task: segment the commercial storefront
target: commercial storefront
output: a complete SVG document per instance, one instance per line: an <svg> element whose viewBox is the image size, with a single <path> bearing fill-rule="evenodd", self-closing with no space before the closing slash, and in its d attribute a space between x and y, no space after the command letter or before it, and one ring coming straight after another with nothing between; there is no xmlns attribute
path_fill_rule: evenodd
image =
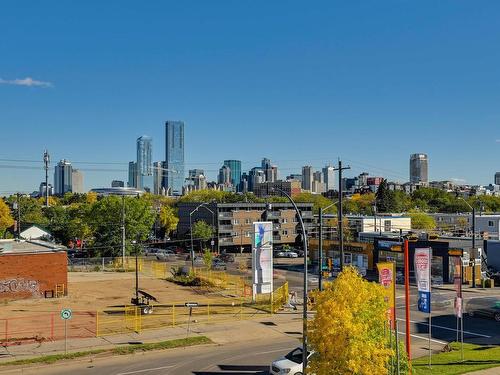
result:
<svg viewBox="0 0 500 375"><path fill-rule="evenodd" d="M432 248L432 282L436 284L443 283L453 282L453 273L449 271L453 262L450 262L450 257L458 255L456 251L449 248L449 243L444 241L431 241L419 240L414 242L409 241L410 277L410 281L414 281L414 254L416 248ZM404 282L404 249L402 243L393 238L388 239L382 238L376 238L374 244L374 252L373 257L375 263L388 261L396 263L396 274L398 282Z"/></svg>

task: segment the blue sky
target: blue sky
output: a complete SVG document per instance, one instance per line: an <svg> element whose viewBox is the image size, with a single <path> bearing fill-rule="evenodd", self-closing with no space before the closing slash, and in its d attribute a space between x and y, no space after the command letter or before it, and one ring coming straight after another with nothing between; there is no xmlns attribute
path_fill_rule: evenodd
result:
<svg viewBox="0 0 500 375"><path fill-rule="evenodd" d="M164 159L164 120L183 120L186 125L186 168L204 168L212 178L225 158L242 159L244 169L257 165L262 157L269 157L281 168L280 176L300 171L300 165L311 164L318 168L340 157L353 167L351 175L365 171L400 181L407 181L409 153L424 152L430 155L430 179L459 179L472 183L491 184L495 172L500 170L500 48L499 1L444 1L199 1L168 1L2 2L0 9L0 193L36 190L44 175L41 160L44 148L48 148L54 162L65 157L84 170L86 188L109 186L111 179L126 179L126 161L135 159L135 139L144 133L153 137L155 161ZM32 162L18 163L10 159L40 160L39 164ZM79 162L124 163L104 165L83 164ZM117 170L102 172L91 170L96 168Z"/></svg>

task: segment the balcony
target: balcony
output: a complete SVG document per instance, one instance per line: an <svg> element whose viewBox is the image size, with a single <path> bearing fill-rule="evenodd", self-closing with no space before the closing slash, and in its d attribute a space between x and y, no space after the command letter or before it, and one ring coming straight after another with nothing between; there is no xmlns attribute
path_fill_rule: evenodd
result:
<svg viewBox="0 0 500 375"><path fill-rule="evenodd" d="M219 225L219 231L233 231L234 228L233 225Z"/></svg>
<svg viewBox="0 0 500 375"><path fill-rule="evenodd" d="M223 237L219 238L219 244L222 245L232 245L234 244L233 239L232 237Z"/></svg>
<svg viewBox="0 0 500 375"><path fill-rule="evenodd" d="M231 211L229 212L219 212L219 218L232 218L233 216L233 212Z"/></svg>

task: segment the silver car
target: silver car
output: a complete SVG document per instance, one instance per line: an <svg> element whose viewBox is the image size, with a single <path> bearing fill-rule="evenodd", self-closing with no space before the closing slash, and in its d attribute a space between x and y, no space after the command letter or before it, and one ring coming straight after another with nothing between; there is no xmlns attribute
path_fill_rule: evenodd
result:
<svg viewBox="0 0 500 375"><path fill-rule="evenodd" d="M466 311L470 317L476 316L480 316L492 318L499 322L500 322L500 297L485 297L481 298L473 298L468 301L466 305Z"/></svg>

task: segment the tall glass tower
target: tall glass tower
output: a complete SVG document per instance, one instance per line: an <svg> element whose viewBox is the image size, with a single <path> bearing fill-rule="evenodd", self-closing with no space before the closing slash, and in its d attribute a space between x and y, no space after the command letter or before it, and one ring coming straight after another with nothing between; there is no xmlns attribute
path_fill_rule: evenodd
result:
<svg viewBox="0 0 500 375"><path fill-rule="evenodd" d="M241 177L241 161L239 160L224 160L224 161L223 165L229 167L230 171L231 179L231 183L236 190L241 191L240 185Z"/></svg>
<svg viewBox="0 0 500 375"><path fill-rule="evenodd" d="M180 121L166 121L165 125L166 135L165 141L166 147L166 158L165 162L166 168L163 185L170 195L182 195L184 182L184 123Z"/></svg>
<svg viewBox="0 0 500 375"><path fill-rule="evenodd" d="M153 192L153 180L152 157L152 138L144 135L137 139L137 166L136 164L137 172L137 188Z"/></svg>
<svg viewBox="0 0 500 375"><path fill-rule="evenodd" d="M55 166L54 177L54 193L61 196L68 192L72 192L73 185L72 182L72 175L73 169L71 164L67 159L63 159Z"/></svg>

